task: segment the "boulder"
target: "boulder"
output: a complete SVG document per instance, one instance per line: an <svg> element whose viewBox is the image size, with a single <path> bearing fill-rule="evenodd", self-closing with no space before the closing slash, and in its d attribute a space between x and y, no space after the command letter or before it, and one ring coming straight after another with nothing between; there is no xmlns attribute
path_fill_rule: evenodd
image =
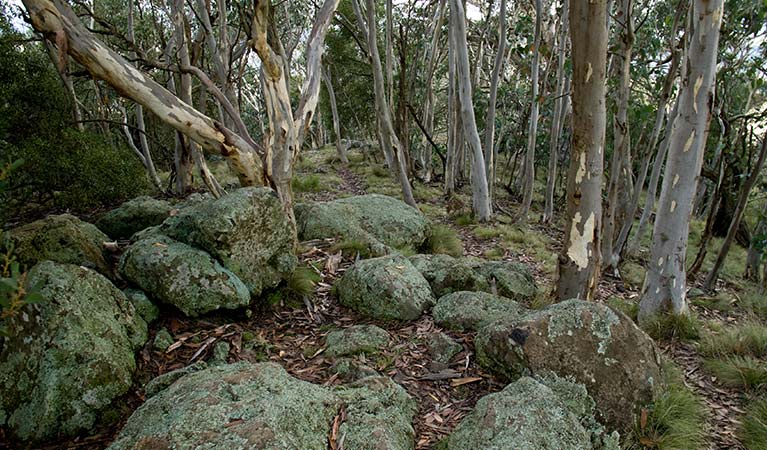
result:
<svg viewBox="0 0 767 450"><path fill-rule="evenodd" d="M48 260L64 264L73 264L97 270L101 273L109 276L111 272L107 257L104 251L104 243L109 242L110 238L93 225L68 214L48 217L10 230L7 234L15 256L19 263L30 268L37 263Z"/></svg>
<svg viewBox="0 0 767 450"><path fill-rule="evenodd" d="M176 341L166 328L161 328L156 334L154 338L152 346L153 350L160 352L164 352Z"/></svg>
<svg viewBox="0 0 767 450"><path fill-rule="evenodd" d="M594 419L594 403L583 386L555 378L551 382L522 377L499 392L482 397L472 412L459 424L442 445L446 450L473 450L478 449L511 450L582 450L586 449L619 450L618 433L607 435L604 430Z"/></svg>
<svg viewBox="0 0 767 450"><path fill-rule="evenodd" d="M427 341L427 347L433 360L438 363L445 364L449 363L454 356L463 350L463 346L446 334L441 332L429 334Z"/></svg>
<svg viewBox="0 0 767 450"><path fill-rule="evenodd" d="M418 248L426 241L429 228L429 221L416 209L395 198L377 194L369 194L330 201L301 204L296 205L295 212L299 235L302 240L333 238L360 242L367 246L372 256L379 256L391 253L392 249L407 247Z"/></svg>
<svg viewBox="0 0 767 450"><path fill-rule="evenodd" d="M477 330L485 324L499 318L519 319L530 311L510 299L483 292L458 291L444 296L439 299L432 311L432 315L436 324L443 327L455 330Z"/></svg>
<svg viewBox="0 0 767 450"><path fill-rule="evenodd" d="M366 260L361 260L351 267L335 285L336 291L341 303L368 317L386 320L414 320L435 303L428 283L405 257L398 255L390 255Z"/></svg>
<svg viewBox="0 0 767 450"><path fill-rule="evenodd" d="M326 449L335 418L343 406L347 414L336 435L339 441L343 439L345 448L409 450L414 446L411 422L416 409L414 401L401 388L386 378L369 378L349 386L326 388L293 378L277 364L238 362L185 373L165 389L155 394L133 413L109 450L140 449L191 449L195 448L228 449L313 450Z"/></svg>
<svg viewBox="0 0 767 450"><path fill-rule="evenodd" d="M45 440L60 436L71 436L91 429L101 415L115 399L128 392L136 365L134 353L147 340L147 327L123 293L106 278L94 271L80 266L62 264L46 261L35 266L28 274L29 284L40 291L42 302L24 306L18 315L5 319L10 336L0 340L0 424L18 438L29 441Z"/></svg>
<svg viewBox="0 0 767 450"><path fill-rule="evenodd" d="M413 264L428 281L437 298L456 291L480 291L500 295L517 301L528 302L535 297L537 289L534 279L525 266L519 263L507 261L487 261L471 257L454 258L448 255L415 255L409 258Z"/></svg>
<svg viewBox="0 0 767 450"><path fill-rule="evenodd" d="M326 336L326 349L325 354L330 357L335 357L351 355L362 353L372 354L378 352L389 343L390 337L386 331L374 325L355 325L344 329L331 332Z"/></svg>
<svg viewBox="0 0 767 450"><path fill-rule="evenodd" d="M128 201L116 208L107 212L98 219L95 224L99 229L111 237L117 239L122 239L129 238L135 233L149 227L158 225L168 218L173 208L169 202L146 196L141 196Z"/></svg>
<svg viewBox="0 0 767 450"><path fill-rule="evenodd" d="M194 317L220 308L235 309L248 306L250 302L250 294L244 283L234 274L223 267L207 253L162 235L155 235L131 245L122 256L120 264L120 271L123 277L135 284L155 299L178 308L186 315Z"/></svg>
<svg viewBox="0 0 767 450"><path fill-rule="evenodd" d="M137 312L147 324L150 324L159 318L160 313L159 308L150 301L144 292L136 289L127 288L123 290L123 292L131 303L133 304Z"/></svg>
<svg viewBox="0 0 767 450"><path fill-rule="evenodd" d="M620 430L629 430L634 424L637 410L652 401L655 385L660 379L660 360L653 341L625 315L615 312L605 305L577 300L568 300L529 314L522 318L505 317L489 323L479 331L475 340L477 360L482 366L504 378L512 380L524 375L552 372L563 377L569 377L584 385L596 402L600 420Z"/></svg>
<svg viewBox="0 0 767 450"><path fill-rule="evenodd" d="M207 252L243 281L253 296L257 296L265 289L273 287L294 270L297 261L294 252L296 240L291 223L274 191L261 187L251 187L236 190L218 199L200 201L180 209L160 226L159 231L172 238Z"/></svg>

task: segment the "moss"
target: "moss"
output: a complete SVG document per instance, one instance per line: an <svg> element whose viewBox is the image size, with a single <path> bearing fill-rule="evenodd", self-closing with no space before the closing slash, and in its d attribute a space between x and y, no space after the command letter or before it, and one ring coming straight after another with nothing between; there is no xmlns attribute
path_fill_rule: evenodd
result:
<svg viewBox="0 0 767 450"><path fill-rule="evenodd" d="M378 327L371 325L355 325L344 329L331 332L326 337L326 350L325 354L330 357L335 357L351 355L362 353L372 355L379 351L389 343L390 337L386 331Z"/></svg>
<svg viewBox="0 0 767 450"><path fill-rule="evenodd" d="M646 270L643 265L630 261L625 261L620 268L621 279L630 286L636 288L641 288L644 282Z"/></svg>

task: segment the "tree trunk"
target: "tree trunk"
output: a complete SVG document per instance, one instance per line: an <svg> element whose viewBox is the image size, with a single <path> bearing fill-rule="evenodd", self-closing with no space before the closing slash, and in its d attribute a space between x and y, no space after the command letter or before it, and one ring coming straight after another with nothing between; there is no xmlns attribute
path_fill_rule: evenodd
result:
<svg viewBox="0 0 767 450"><path fill-rule="evenodd" d="M470 149L472 158L471 171L472 193L472 210L478 221L483 222L490 220L492 213L483 152L475 120L469 64L465 14L463 5L461 0L451 0L451 32L455 45L457 84L464 132L466 136L466 141Z"/></svg>
<svg viewBox="0 0 767 450"><path fill-rule="evenodd" d="M192 190L192 176L194 165L192 142L185 134L177 131L176 144L174 153L175 181L175 192L183 197ZM187 67L191 66L187 41L187 29L184 11L184 0L173 0L171 7L175 29L176 54L181 67ZM192 98L192 78L190 73L181 73L179 89L177 93L181 101L193 107Z"/></svg>
<svg viewBox="0 0 767 450"><path fill-rule="evenodd" d="M377 27L375 17L375 2L371 0L366 0L366 9L367 17L366 22L360 22L360 28L367 31L367 41L369 56L373 74L375 95L376 111L380 127L379 131L383 145L392 155L394 168L397 172L403 194L404 201L412 207L417 208L408 177L404 152L395 132L392 121L390 105L387 100L387 95L380 58L377 45ZM362 18L361 14L358 19Z"/></svg>
<svg viewBox="0 0 767 450"><path fill-rule="evenodd" d="M557 82L555 94L556 98L553 113L550 137L550 150L547 177L546 196L542 223L549 224L553 223L554 196L558 167L558 155L559 141L564 121L564 117L570 93L565 94L566 86L565 62L567 54L568 20L569 0L563 0L561 9L558 42L557 68L556 73Z"/></svg>
<svg viewBox="0 0 767 450"><path fill-rule="evenodd" d="M752 171L741 190L733 217L726 236L711 270L704 281L703 288L706 290L711 290L715 284L722 266L737 233L746 208L749 195L755 183L761 175L761 170L764 165L765 159L767 155L767 135L762 139L762 144L757 161L752 169Z"/></svg>
<svg viewBox="0 0 767 450"><path fill-rule="evenodd" d="M606 17L607 13L606 0L593 0L588 2L573 2L570 6L569 16L573 64L572 87L572 145L567 187L567 216L565 232L565 244L558 259L559 275L556 294L559 301L575 298L593 300L599 278L601 257L599 241L602 210L601 191L606 123L605 89L607 44Z"/></svg>
<svg viewBox="0 0 767 450"><path fill-rule="evenodd" d="M758 283L760 280L760 267L762 255L765 249L765 235L767 232L767 202L765 202L759 217L759 220L751 240L748 250L744 278Z"/></svg>
<svg viewBox="0 0 767 450"><path fill-rule="evenodd" d="M684 314L688 312L686 297L686 269L685 265L689 228L694 197L702 164L706 130L710 118L713 95L719 32L723 11L723 0L693 0L693 8L690 20L692 31L683 65L682 86L680 93L679 115L672 130L669 152L653 234L654 238L640 305L639 316L640 323L648 323L656 316L663 313Z"/></svg>
<svg viewBox="0 0 767 450"><path fill-rule="evenodd" d="M333 126L336 140L336 146L339 157L343 164L348 164L349 162L345 146L342 141L340 131L340 125L335 94L332 83L332 80L329 68L327 68L323 73L326 87L330 103L333 122Z"/></svg>
<svg viewBox="0 0 767 450"><path fill-rule="evenodd" d="M490 92L485 124L484 142L485 146L485 158L489 192L492 201L495 182L495 157L494 148L496 103L499 79L503 66L506 44L506 30L507 26L506 19L506 0L501 0L499 19L499 42L490 83Z"/></svg>
<svg viewBox="0 0 767 450"><path fill-rule="evenodd" d="M620 64L618 68L619 75L617 109L614 119L613 136L614 140L613 155L610 170L607 205L603 220L602 247L603 269L610 267L616 268L618 261L617 255L613 252L616 230L620 230L625 221L634 220L627 213L631 184L631 153L630 132L628 115L631 75L631 58L634 40L632 0L621 0L620 7L620 16L623 20L617 24L621 29L619 40L619 52Z"/></svg>
<svg viewBox="0 0 767 450"><path fill-rule="evenodd" d="M531 67L531 109L526 156L524 160L524 179L522 209L520 215L520 220L526 221L531 207L535 177L535 156L538 118L539 112L539 63L541 35L542 11L542 0L535 0L535 15L536 13L533 56Z"/></svg>
<svg viewBox="0 0 767 450"><path fill-rule="evenodd" d="M424 111L424 127L429 136L434 136L434 94L433 81L437 63L441 30L446 6L446 0L440 0L436 8L436 15L433 23L432 38L431 44L427 58L426 89ZM423 168L421 176L422 180L427 183L431 181L433 169L432 164L432 147L424 136L421 141L420 161Z"/></svg>

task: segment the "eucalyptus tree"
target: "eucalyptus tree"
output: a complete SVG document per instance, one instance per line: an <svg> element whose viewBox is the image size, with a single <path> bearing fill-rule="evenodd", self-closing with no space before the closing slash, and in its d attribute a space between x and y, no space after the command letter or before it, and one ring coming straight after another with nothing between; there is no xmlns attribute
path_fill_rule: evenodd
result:
<svg viewBox="0 0 767 450"><path fill-rule="evenodd" d="M606 121L605 90L607 50L607 0L586 1L570 3L569 17L573 71L572 80L572 144L567 186L567 208L564 245L558 261L559 276L556 293L558 299L580 298L586 300L593 300L599 278L601 257L600 246L600 230L602 210L601 192Z"/></svg>
<svg viewBox="0 0 767 450"><path fill-rule="evenodd" d="M530 119L528 135L527 149L524 160L524 170L523 175L524 179L522 207L520 215L522 220L526 220L531 206L535 179L535 155L537 131L539 112L539 66L541 38L542 10L542 0L535 0L535 30L533 48L533 57L531 63L531 82Z"/></svg>
<svg viewBox="0 0 767 450"><path fill-rule="evenodd" d="M686 298L686 256L692 208L702 163L706 132L713 104L714 84L719 34L723 13L723 0L693 0L688 29L689 38L682 66L682 86L680 91L678 116L674 123L670 138L670 145L653 233L653 241L640 303L639 318L640 323L648 323L660 314L669 313L677 315L689 313Z"/></svg>
<svg viewBox="0 0 767 450"><path fill-rule="evenodd" d="M503 70L506 47L506 30L508 26L506 19L507 4L507 0L501 0L499 16L498 20L499 24L498 43L494 65L490 81L490 89L487 112L486 114L484 138L486 170L489 185L488 187L491 199L494 195L495 173L495 156L496 150L494 144L495 134L496 107L498 87L501 71Z"/></svg>

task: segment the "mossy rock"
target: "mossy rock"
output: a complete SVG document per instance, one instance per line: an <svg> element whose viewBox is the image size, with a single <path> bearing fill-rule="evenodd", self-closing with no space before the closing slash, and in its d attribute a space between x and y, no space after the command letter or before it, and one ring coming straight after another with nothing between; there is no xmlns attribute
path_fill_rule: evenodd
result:
<svg viewBox="0 0 767 450"><path fill-rule="evenodd" d="M372 318L387 320L415 320L425 311L433 306L434 300L428 283L405 257L398 255L391 255L359 261L347 271L335 286L341 304L351 308L360 313Z"/></svg>
<svg viewBox="0 0 767 450"><path fill-rule="evenodd" d="M534 280L528 269L523 264L507 261L486 261L478 258L468 257L455 258L447 255L415 255L409 258L414 266L419 270L429 283L437 297L460 291L479 291L491 293L522 302L530 302L536 297L537 288Z"/></svg>
<svg viewBox="0 0 767 450"><path fill-rule="evenodd" d="M19 314L5 320L11 336L0 340L0 424L18 438L28 441L40 441L89 431L114 400L129 391L136 364L133 353L147 340L147 326L126 296L106 278L94 271L80 266L62 264L46 261L35 266L28 274L29 283L38 287L43 299L40 303L26 306Z"/></svg>
<svg viewBox="0 0 767 450"><path fill-rule="evenodd" d="M617 434L608 435L594 419L594 403L583 387L562 379L552 379L547 383L528 377L522 377L499 392L485 396L478 401L476 407L456 428L442 445L445 450L473 450L477 449L508 450L581 450L588 449L619 450Z"/></svg>
<svg viewBox="0 0 767 450"><path fill-rule="evenodd" d="M519 319L530 311L510 299L483 292L460 291L445 295L439 299L432 311L432 315L437 325L455 330L471 330L475 331L487 323L502 318Z"/></svg>
<svg viewBox="0 0 767 450"><path fill-rule="evenodd" d="M623 431L630 429L635 423L635 416L641 407L651 402L656 385L662 379L659 355L652 340L625 315L614 311L605 305L577 300L568 300L531 313L521 318L506 317L491 322L479 330L475 343L478 363L508 381L526 375L538 375L551 372L563 377L569 377L584 385L597 404L598 418L606 424Z"/></svg>
<svg viewBox="0 0 767 450"><path fill-rule="evenodd" d="M128 201L116 208L107 212L98 219L95 224L98 228L112 238L121 239L129 238L135 233L149 227L158 225L168 218L173 208L169 202L146 196L141 196Z"/></svg>
<svg viewBox="0 0 767 450"><path fill-rule="evenodd" d="M162 235L155 235L131 245L122 256L120 264L120 271L123 277L138 286L152 297L162 302L176 307L188 316L197 316L220 308L235 309L248 306L250 302L250 294L244 283L234 274L223 267L207 253Z"/></svg>
<svg viewBox="0 0 767 450"><path fill-rule="evenodd" d="M104 252L104 243L112 240L92 224L82 221L76 217L68 214L47 217L11 230L7 233L16 258L21 264L31 268L36 263L48 260L64 264L72 264L97 270L103 274L111 277L111 268L107 261L107 256Z"/></svg>
<svg viewBox="0 0 767 450"><path fill-rule="evenodd" d="M326 349L325 354L330 357L335 357L353 355L361 353L372 354L378 352L389 343L390 337L386 331L374 325L355 325L344 329L331 332L326 336Z"/></svg>
<svg viewBox="0 0 767 450"><path fill-rule="evenodd" d="M133 304L137 312L147 324L150 324L159 318L160 313L158 307L153 303L152 303L144 292L136 289L129 288L123 290L123 292L131 303Z"/></svg>
<svg viewBox="0 0 767 450"><path fill-rule="evenodd" d="M463 350L463 346L446 334L441 332L430 334L427 339L427 345L431 358L438 363L447 364L457 354Z"/></svg>
<svg viewBox="0 0 767 450"><path fill-rule="evenodd" d="M369 194L330 201L301 204L296 205L295 212L299 235L302 240L336 238L347 241L358 241L367 246L371 256L379 256L391 253L395 249L408 247L419 248L426 241L429 228L429 221L416 209L395 198L377 194Z"/></svg>
<svg viewBox="0 0 767 450"><path fill-rule="evenodd" d="M294 252L296 241L295 231L279 200L272 189L260 187L251 187L236 190L218 199L202 200L182 208L160 226L159 231L172 238L207 252L244 282L253 296L257 296L265 289L274 287L293 272L297 262Z"/></svg>
<svg viewBox="0 0 767 450"><path fill-rule="evenodd" d="M195 370L169 380L167 388L156 393L135 411L109 450L122 450L143 448L172 449L210 448L215 449L326 450L335 417L343 407L346 412L344 421L339 429L338 440L343 439L346 448L371 449L412 450L414 435L411 423L416 410L415 403L403 389L387 378L377 377L367 378L351 385L327 388L293 378L277 364L240 362Z"/></svg>

